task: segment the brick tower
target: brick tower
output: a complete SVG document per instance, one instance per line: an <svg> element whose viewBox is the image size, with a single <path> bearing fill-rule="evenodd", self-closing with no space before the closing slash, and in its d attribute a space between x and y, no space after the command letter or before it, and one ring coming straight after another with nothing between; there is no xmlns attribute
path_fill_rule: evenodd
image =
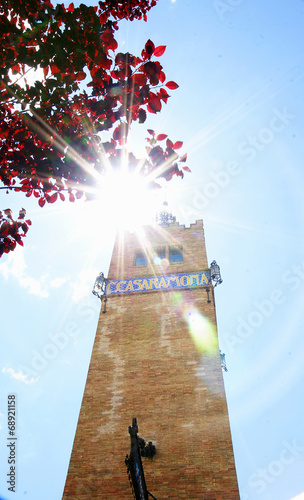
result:
<svg viewBox="0 0 304 500"><path fill-rule="evenodd" d="M125 500L133 498L124 457L130 452L130 437L128 430L134 416L137 420L139 436L157 447L154 458L143 457L142 461L147 489L158 500L172 499L237 500L239 496L217 336L213 287L206 255L203 225L201 220L187 228L174 222L167 225L145 226L141 233L124 233L116 238L107 283L107 312L100 317L63 496L64 500L120 499Z"/></svg>

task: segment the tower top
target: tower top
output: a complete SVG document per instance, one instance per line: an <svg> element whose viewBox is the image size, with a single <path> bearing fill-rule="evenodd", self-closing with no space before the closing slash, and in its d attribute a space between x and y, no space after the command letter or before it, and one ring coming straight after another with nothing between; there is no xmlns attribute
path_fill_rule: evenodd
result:
<svg viewBox="0 0 304 500"><path fill-rule="evenodd" d="M140 277L145 276L158 276L166 274L182 273L206 270L208 266L205 244L203 221L199 220L187 227L181 225L176 221L169 223L165 225L159 224L144 226L140 232L130 232L118 233L114 246L113 255L109 271L108 278L112 280L120 280Z"/></svg>

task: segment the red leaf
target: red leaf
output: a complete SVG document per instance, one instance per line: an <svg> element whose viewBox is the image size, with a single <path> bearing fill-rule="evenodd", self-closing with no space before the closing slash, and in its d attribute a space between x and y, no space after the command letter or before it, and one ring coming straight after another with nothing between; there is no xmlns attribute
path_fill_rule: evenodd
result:
<svg viewBox="0 0 304 500"><path fill-rule="evenodd" d="M167 139L166 144L167 148L169 148L173 149L173 142L169 139Z"/></svg>
<svg viewBox="0 0 304 500"><path fill-rule="evenodd" d="M151 113L156 113L155 109L152 109L150 105L147 105L147 110Z"/></svg>
<svg viewBox="0 0 304 500"><path fill-rule="evenodd" d="M169 97L170 97L164 88L161 88L158 94L161 99L162 99L166 104Z"/></svg>
<svg viewBox="0 0 304 500"><path fill-rule="evenodd" d="M133 79L134 83L142 87L143 86L147 83L147 76L141 73L137 74L134 74L132 77L132 81Z"/></svg>
<svg viewBox="0 0 304 500"><path fill-rule="evenodd" d="M150 134L154 137L155 136L155 132L153 130L149 129L147 130L149 134Z"/></svg>
<svg viewBox="0 0 304 500"><path fill-rule="evenodd" d="M120 135L120 131L121 125L119 125L114 129L113 134L113 138L116 142L119 139Z"/></svg>
<svg viewBox="0 0 304 500"><path fill-rule="evenodd" d="M74 5L75 4L71 3L68 8L68 12L69 10L72 14L74 11Z"/></svg>
<svg viewBox="0 0 304 500"><path fill-rule="evenodd" d="M83 71L79 71L77 74L76 79L80 81L85 79L86 77L86 73Z"/></svg>
<svg viewBox="0 0 304 500"><path fill-rule="evenodd" d="M159 112L161 109L162 105L160 99L156 94L150 93L150 96L148 106L151 108L153 113Z"/></svg>
<svg viewBox="0 0 304 500"><path fill-rule="evenodd" d="M178 141L174 143L172 147L174 149L178 149L182 147L183 143L182 141Z"/></svg>
<svg viewBox="0 0 304 500"><path fill-rule="evenodd" d="M51 64L50 69L51 67L51 71L55 76L55 74L60 73L60 69L56 66L57 65Z"/></svg>
<svg viewBox="0 0 304 500"><path fill-rule="evenodd" d="M76 198L79 199L83 196L83 192L81 191L76 191Z"/></svg>
<svg viewBox="0 0 304 500"><path fill-rule="evenodd" d="M181 168L186 171L190 172L192 171L188 168L190 167L185 166Z"/></svg>
<svg viewBox="0 0 304 500"><path fill-rule="evenodd" d="M153 42L149 39L146 43L145 46L145 50L150 57L154 52L155 48L155 47Z"/></svg>
<svg viewBox="0 0 304 500"><path fill-rule="evenodd" d="M20 238L20 240L16 240L19 245L24 246L23 242Z"/></svg>
<svg viewBox="0 0 304 500"><path fill-rule="evenodd" d="M184 155L180 157L179 161L181 162L185 162L187 159L187 154L184 154Z"/></svg>
<svg viewBox="0 0 304 500"><path fill-rule="evenodd" d="M159 134L156 138L157 141L161 141L167 138L167 135L165 134Z"/></svg>
<svg viewBox="0 0 304 500"><path fill-rule="evenodd" d="M41 197L38 201L39 206L42 207L45 205L46 200L45 199Z"/></svg>
<svg viewBox="0 0 304 500"><path fill-rule="evenodd" d="M160 71L159 77L159 81L160 79L161 83L165 83L164 82L166 78L166 76L164 72L162 71Z"/></svg>
<svg viewBox="0 0 304 500"><path fill-rule="evenodd" d="M170 81L165 84L167 88L169 88L171 90L177 89L179 86L176 82L172 81Z"/></svg>
<svg viewBox="0 0 304 500"><path fill-rule="evenodd" d="M166 47L165 45L161 45L161 46L156 47L153 53L154 56L158 57L162 56L165 51Z"/></svg>
<svg viewBox="0 0 304 500"><path fill-rule="evenodd" d="M122 123L116 127L113 133L113 139L116 141L120 141L126 138L128 131L128 125L124 123Z"/></svg>
<svg viewBox="0 0 304 500"><path fill-rule="evenodd" d="M19 64L15 64L17 65L12 66L11 71L12 69L13 74L15 74L20 73L21 69L20 70L20 66Z"/></svg>
<svg viewBox="0 0 304 500"><path fill-rule="evenodd" d="M30 226L31 224L32 226L32 224L31 220L27 219L25 222Z"/></svg>
<svg viewBox="0 0 304 500"><path fill-rule="evenodd" d="M29 229L27 224L24 222L21 226L22 229L24 233L24 235L28 232L28 228Z"/></svg>
<svg viewBox="0 0 304 500"><path fill-rule="evenodd" d="M59 192L60 199L63 201L65 201L65 197L63 193L61 192Z"/></svg>
<svg viewBox="0 0 304 500"><path fill-rule="evenodd" d="M6 236L8 235L9 229L9 225L7 223L3 223L1 227L1 237Z"/></svg>
<svg viewBox="0 0 304 500"><path fill-rule="evenodd" d="M70 193L69 196L69 201L71 202L75 202L75 197L73 193Z"/></svg>
<svg viewBox="0 0 304 500"><path fill-rule="evenodd" d="M54 203L57 199L58 195L57 191L56 193L54 193L49 197L47 201L50 203Z"/></svg>
<svg viewBox="0 0 304 500"><path fill-rule="evenodd" d="M138 115L138 119L139 123L144 123L146 119L146 111L143 109L139 109Z"/></svg>

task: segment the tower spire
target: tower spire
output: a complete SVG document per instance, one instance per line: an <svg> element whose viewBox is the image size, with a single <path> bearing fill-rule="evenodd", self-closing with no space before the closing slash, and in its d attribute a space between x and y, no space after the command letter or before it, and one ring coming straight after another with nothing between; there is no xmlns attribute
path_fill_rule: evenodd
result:
<svg viewBox="0 0 304 500"><path fill-rule="evenodd" d="M161 211L157 213L156 218L156 222L162 226L167 226L171 223L175 222L176 221L176 217L168 210L168 202L166 201L164 201L162 205L162 207L163 207Z"/></svg>

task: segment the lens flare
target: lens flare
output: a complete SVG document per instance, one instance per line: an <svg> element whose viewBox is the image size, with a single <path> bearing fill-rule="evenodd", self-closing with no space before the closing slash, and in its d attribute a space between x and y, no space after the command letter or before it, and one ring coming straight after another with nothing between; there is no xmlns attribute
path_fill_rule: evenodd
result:
<svg viewBox="0 0 304 500"><path fill-rule="evenodd" d="M198 350L203 353L210 355L214 354L218 349L218 345L216 331L214 324L207 318L195 309L190 309L188 308L184 310L183 315L188 324L190 334Z"/></svg>
<svg viewBox="0 0 304 500"><path fill-rule="evenodd" d="M153 264L157 265L161 265L161 258L157 256L155 258L154 256L153 263Z"/></svg>
<svg viewBox="0 0 304 500"><path fill-rule="evenodd" d="M188 326L191 337L199 352L209 355L215 354L218 350L218 343L216 327L212 322L194 307L189 306L186 302L182 293L180 292L176 292L172 294L172 302L175 307L180 313Z"/></svg>

